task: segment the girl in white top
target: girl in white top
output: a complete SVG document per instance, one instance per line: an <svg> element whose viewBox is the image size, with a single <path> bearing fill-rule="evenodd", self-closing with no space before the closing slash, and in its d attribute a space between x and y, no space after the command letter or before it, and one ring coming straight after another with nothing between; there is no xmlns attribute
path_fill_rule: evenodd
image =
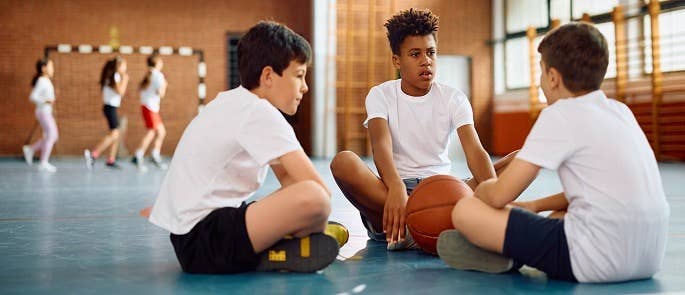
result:
<svg viewBox="0 0 685 295"><path fill-rule="evenodd" d="M32 165L34 152L41 151L39 171L48 172L56 172L57 168L48 162L53 146L58 138L58 131L55 120L52 114L52 106L55 100L54 88L50 79L53 77L54 71L53 62L46 58L36 61L36 73L32 81L33 88L30 95L30 101L36 104L35 115L42 128L42 138L30 145L23 145L23 153L27 164Z"/></svg>
<svg viewBox="0 0 685 295"><path fill-rule="evenodd" d="M119 124L117 110L121 103L122 96L125 92L130 78L126 72L127 68L127 62L122 58L118 56L107 61L101 73L100 84L102 91L104 104L103 113L108 122L109 132L98 144L92 151L87 149L84 152L87 168L92 169L94 162L100 155L102 151L110 147L110 152L105 166L112 168L118 169L122 168L116 162L116 155L119 142Z"/></svg>
<svg viewBox="0 0 685 295"><path fill-rule="evenodd" d="M138 167L139 169L144 170L143 159L145 152L154 138L154 145L151 153L153 163L161 169L166 169L166 165L162 163L161 154L161 148L166 132L164 125L159 114L161 100L165 95L168 83L161 71L164 64L160 56L153 54L146 60L149 68L148 73L141 83L141 109L145 125L148 130L135 152L135 156L132 160Z"/></svg>

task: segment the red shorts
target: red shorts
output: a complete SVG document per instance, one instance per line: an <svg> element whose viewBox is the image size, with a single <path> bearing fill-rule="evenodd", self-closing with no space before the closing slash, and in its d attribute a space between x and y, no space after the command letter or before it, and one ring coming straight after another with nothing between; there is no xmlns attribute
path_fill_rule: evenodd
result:
<svg viewBox="0 0 685 295"><path fill-rule="evenodd" d="M160 116L158 112L154 112L150 110L146 107L145 106L141 106L142 111L142 115L145 123L146 128L151 129L155 129L159 126L162 125L162 121Z"/></svg>

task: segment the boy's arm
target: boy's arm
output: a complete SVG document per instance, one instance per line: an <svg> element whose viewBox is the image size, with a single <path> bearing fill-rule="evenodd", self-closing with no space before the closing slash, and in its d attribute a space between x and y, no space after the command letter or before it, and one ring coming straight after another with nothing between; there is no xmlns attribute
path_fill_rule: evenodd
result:
<svg viewBox="0 0 685 295"><path fill-rule="evenodd" d="M278 158L280 163L281 164L274 164L270 165L276 176L281 184L282 188L298 182L309 180L317 182L327 193L330 197L331 192L325 184L304 151L300 149L295 151L289 152Z"/></svg>
<svg viewBox="0 0 685 295"><path fill-rule="evenodd" d="M466 157L468 167L476 181L480 183L488 179L495 178L496 174L495 170L487 153L480 142L478 135L472 123L462 126L457 129L457 133Z"/></svg>
<svg viewBox="0 0 685 295"><path fill-rule="evenodd" d="M560 193L543 198L535 200L523 202L513 202L512 205L522 207L537 213L537 212L550 211L555 211L566 210L568 207L568 201L566 198L564 192Z"/></svg>
<svg viewBox="0 0 685 295"><path fill-rule="evenodd" d="M118 94L123 95L125 92L129 81L129 77L128 74L124 73L125 74L121 74L121 81L115 85L115 88Z"/></svg>
<svg viewBox="0 0 685 295"><path fill-rule="evenodd" d="M370 137L374 161L382 181L388 190L388 194L384 208L383 217L383 227L390 242L404 239L405 214L406 200L407 202L406 188L398 173L392 157L392 140L387 120L380 118L374 118L368 121L368 130Z"/></svg>
<svg viewBox="0 0 685 295"><path fill-rule="evenodd" d="M498 178L489 179L479 184L474 193L474 197L476 197L492 207L501 209L514 200L529 186L538 174L540 167L536 165L515 157Z"/></svg>

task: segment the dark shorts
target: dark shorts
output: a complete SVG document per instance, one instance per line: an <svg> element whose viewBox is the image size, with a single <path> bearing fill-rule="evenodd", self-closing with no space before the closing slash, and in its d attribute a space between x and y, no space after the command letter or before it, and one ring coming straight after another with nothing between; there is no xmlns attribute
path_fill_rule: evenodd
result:
<svg viewBox="0 0 685 295"><path fill-rule="evenodd" d="M549 278L577 282L572 272L568 246L564 228L564 220L547 218L519 208L511 208L506 230L503 251L504 255L513 259L517 266L528 265L546 273Z"/></svg>
<svg viewBox="0 0 685 295"><path fill-rule="evenodd" d="M190 273L235 273L251 271L257 267L258 257L253 248L246 229L245 213L249 204L244 203L238 208L228 207L215 210L193 227L189 233L182 235L170 235L171 242L183 271Z"/></svg>
<svg viewBox="0 0 685 295"><path fill-rule="evenodd" d="M104 116L106 117L109 128L111 130L117 129L119 126L119 122L118 118L117 111L118 108L113 106L108 105L104 105L103 110Z"/></svg>

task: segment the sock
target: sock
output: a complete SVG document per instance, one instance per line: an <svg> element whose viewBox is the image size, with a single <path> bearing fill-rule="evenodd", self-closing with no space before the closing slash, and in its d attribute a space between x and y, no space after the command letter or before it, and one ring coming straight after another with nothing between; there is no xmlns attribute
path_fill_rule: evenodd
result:
<svg viewBox="0 0 685 295"><path fill-rule="evenodd" d="M100 154L98 153L100 152L94 151L91 152L91 157L95 159L99 157Z"/></svg>
<svg viewBox="0 0 685 295"><path fill-rule="evenodd" d="M160 162L158 161L162 161L161 160L160 150L152 150L152 153L151 153L154 160Z"/></svg>
<svg viewBox="0 0 685 295"><path fill-rule="evenodd" d="M113 157L109 157L107 160L107 164L110 164L115 162L115 158Z"/></svg>
<svg viewBox="0 0 685 295"><path fill-rule="evenodd" d="M136 149L135 156L137 158L143 158L144 154L144 151L139 149L137 151Z"/></svg>

